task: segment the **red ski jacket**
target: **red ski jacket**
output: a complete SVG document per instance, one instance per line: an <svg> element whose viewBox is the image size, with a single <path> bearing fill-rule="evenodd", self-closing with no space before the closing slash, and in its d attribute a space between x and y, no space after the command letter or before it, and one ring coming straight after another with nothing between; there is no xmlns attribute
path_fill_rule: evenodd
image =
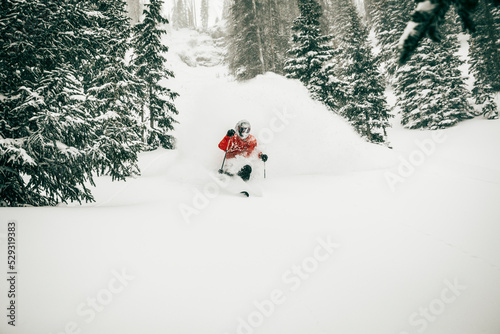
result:
<svg viewBox="0 0 500 334"><path fill-rule="evenodd" d="M218 145L220 149L227 152L226 158L230 159L235 157L241 155L245 157L249 157L253 152L257 145L257 141L255 137L249 134L247 138L244 140L237 135L235 135L232 137L225 136L222 141Z"/></svg>

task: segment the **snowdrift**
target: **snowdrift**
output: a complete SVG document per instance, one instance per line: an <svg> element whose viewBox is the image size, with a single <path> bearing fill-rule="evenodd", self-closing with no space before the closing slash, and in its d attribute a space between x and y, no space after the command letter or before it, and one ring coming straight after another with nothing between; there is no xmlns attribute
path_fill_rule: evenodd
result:
<svg viewBox="0 0 500 334"><path fill-rule="evenodd" d="M229 128L233 128L240 119L248 119L252 125L252 133L259 141L259 149L270 156L266 167L268 174L277 176L288 175L344 173L352 171L382 168L395 163L395 157L389 148L369 143L362 139L344 119L327 110L324 105L311 99L307 90L299 81L288 79L272 73L268 73L247 82L242 83L220 80L204 85L200 82L199 91L189 91L190 98L180 98L179 110L200 110L195 122L191 122L191 115L180 114L177 134L179 151L193 163L198 163L207 169L215 170L220 167L224 154L217 146Z"/></svg>

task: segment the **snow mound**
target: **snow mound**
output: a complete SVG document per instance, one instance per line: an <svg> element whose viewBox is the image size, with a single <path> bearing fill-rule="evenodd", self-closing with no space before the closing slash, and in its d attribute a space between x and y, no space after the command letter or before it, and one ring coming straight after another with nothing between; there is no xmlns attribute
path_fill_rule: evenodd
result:
<svg viewBox="0 0 500 334"><path fill-rule="evenodd" d="M324 105L311 99L307 90L299 81L287 79L276 74L268 73L243 83L220 79L211 81L210 85L204 85L201 78L197 89L192 89L179 100L178 107L181 113L176 134L181 155L189 161L209 170L218 170L225 154L217 146L229 129L233 128L240 119L248 119L252 125L252 133L257 139L259 143L258 149L268 154L270 158L266 164L267 175L279 176L284 175L326 174L375 169L389 166L395 164L395 156L391 150L386 147L369 143L362 139L343 118L330 112ZM181 110L200 110L194 120L192 115L183 115Z"/></svg>

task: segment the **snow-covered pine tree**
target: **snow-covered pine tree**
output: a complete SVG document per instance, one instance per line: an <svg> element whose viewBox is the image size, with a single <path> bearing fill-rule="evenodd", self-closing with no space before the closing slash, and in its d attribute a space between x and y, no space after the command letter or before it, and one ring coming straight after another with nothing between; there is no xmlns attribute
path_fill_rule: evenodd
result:
<svg viewBox="0 0 500 334"><path fill-rule="evenodd" d="M137 154L143 147L139 134L140 124L137 113L139 85L124 58L129 46L130 28L123 1L105 0L69 1L57 0L29 1L6 0L2 2L1 46L0 67L5 75L0 85L1 132L0 145L1 149L0 168L2 179L1 196L6 205L52 205L58 202L92 200L92 196L87 186L92 183L92 172L108 173L115 179L123 179L127 176L138 172Z"/></svg>
<svg viewBox="0 0 500 334"><path fill-rule="evenodd" d="M443 39L439 44L428 39L422 40L412 56L405 65L399 68L396 73L396 80L395 91L398 97L397 105L402 115L402 123L405 127L413 129L419 128L434 129L449 127L462 120L472 117L472 109L467 100L470 94L467 90L459 68L462 62L456 54L459 47L456 25L447 21L442 27L444 35Z"/></svg>
<svg viewBox="0 0 500 334"><path fill-rule="evenodd" d="M335 32L337 50L339 50L337 70L340 79L346 83L344 91L344 104L338 112L350 122L359 134L371 142L382 143L386 141L386 128L390 126L388 120L390 116L389 111L384 94L385 88L383 77L378 70L378 64L373 54L369 40L367 28L363 24L352 0L337 0L338 20L341 24L336 27L341 30Z"/></svg>
<svg viewBox="0 0 500 334"><path fill-rule="evenodd" d="M298 0L299 11L300 15L294 20L292 28L293 33L291 49L288 52L288 56L285 62L285 68L286 77L300 80L304 85L308 86L312 78L318 77L321 70L325 62L331 59L332 51L328 36L323 35L320 28L320 18L322 14L322 8L317 0Z"/></svg>
<svg viewBox="0 0 500 334"><path fill-rule="evenodd" d="M133 68L126 60L126 54L130 48L131 26L125 10L126 6L123 0L87 0L89 8L89 27L87 31L91 42L90 49L93 56L82 63L81 71L85 93L89 96L86 101L86 106L92 117L92 124L95 129L97 137L89 151L92 158L95 171L99 174L110 174L113 180L123 180L127 176L138 174L137 153L145 148L140 137L141 129L141 122L138 116L140 105L138 95L141 91L141 84L134 75Z"/></svg>
<svg viewBox="0 0 500 334"><path fill-rule="evenodd" d="M324 62L320 70L310 80L307 86L313 99L323 102L330 110L336 113L344 106L346 105L348 96L347 97L348 82L341 80L339 73L339 54L338 50L332 50L331 57L329 60Z"/></svg>
<svg viewBox="0 0 500 334"><path fill-rule="evenodd" d="M322 0L321 4L324 8L321 23L321 27L328 23L327 31L328 33L327 38L329 49L329 59L324 62L319 72L310 80L309 87L313 98L323 102L330 110L336 113L346 104L348 83L341 78L340 63L343 61L341 57L342 51L338 46L340 43L342 28L346 21L346 17L343 13L340 4L337 0ZM326 30L321 32L326 35Z"/></svg>
<svg viewBox="0 0 500 334"><path fill-rule="evenodd" d="M86 29L81 25L88 20L80 4L74 1L28 1L7 0L2 2L2 14L0 21L0 106L0 205L16 206L25 205L53 205L61 201L89 201L93 199L86 182L92 183L91 164L87 150L95 136L94 130L89 121L89 115L84 106L85 96L78 71L74 64L85 59L88 38L85 34Z"/></svg>
<svg viewBox="0 0 500 334"><path fill-rule="evenodd" d="M380 51L377 55L384 64L385 72L389 77L393 76L398 66L399 57L397 50L400 37L403 32L410 17L411 12L414 8L414 2L407 0L403 1L385 0L371 0L371 23L376 35L378 44Z"/></svg>
<svg viewBox="0 0 500 334"><path fill-rule="evenodd" d="M500 92L500 8L496 8L491 4L484 0L479 0L478 8L473 18L476 23L476 30L472 35L469 41L470 42L469 53L471 65L469 71L474 77L474 83L473 94L476 104L481 105L483 116L489 119L493 119L498 118L498 107L494 101L495 93Z"/></svg>
<svg viewBox="0 0 500 334"><path fill-rule="evenodd" d="M332 39L331 35L324 35L321 27L329 23L330 19L326 18L322 19L324 13L320 3L316 1L312 2L302 2L298 1L299 17L295 19L292 27L293 35L292 46L288 53L288 58L285 64L286 76L290 78L296 78L303 82L310 92L313 99L323 102L332 112L337 112L345 103L345 97L346 82L339 79L337 71L339 51L333 48ZM331 12L326 13L329 17L332 14L331 21L335 21L334 11L334 7L332 1L321 0L321 1Z"/></svg>
<svg viewBox="0 0 500 334"><path fill-rule="evenodd" d="M168 47L162 44L162 37L166 34L166 30L161 26L169 23L168 20L162 16L161 9L163 4L163 0L150 0L149 4L145 5L143 22L137 24L134 28L134 35L132 41L132 45L134 48L134 54L132 58L132 62L137 70L137 76L143 80L144 84L144 89L140 95L142 104L141 113L141 118L143 122L149 119L149 126L143 124L144 133L143 137L151 148L156 148L160 145L164 148L170 149L174 147L174 138L167 133L173 129L174 120L172 115L178 113L173 102L175 98L178 94L163 86L162 81L174 76L173 72L165 67L166 59L164 54L168 51ZM148 114L146 118L146 111Z"/></svg>

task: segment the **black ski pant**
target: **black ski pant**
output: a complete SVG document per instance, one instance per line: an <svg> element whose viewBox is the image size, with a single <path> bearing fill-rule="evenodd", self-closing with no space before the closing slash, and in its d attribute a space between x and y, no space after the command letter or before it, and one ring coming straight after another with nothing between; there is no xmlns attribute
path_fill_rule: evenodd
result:
<svg viewBox="0 0 500 334"><path fill-rule="evenodd" d="M244 165L241 170L237 173L244 181L248 181L250 178L251 173L252 171L252 167L249 165Z"/></svg>

